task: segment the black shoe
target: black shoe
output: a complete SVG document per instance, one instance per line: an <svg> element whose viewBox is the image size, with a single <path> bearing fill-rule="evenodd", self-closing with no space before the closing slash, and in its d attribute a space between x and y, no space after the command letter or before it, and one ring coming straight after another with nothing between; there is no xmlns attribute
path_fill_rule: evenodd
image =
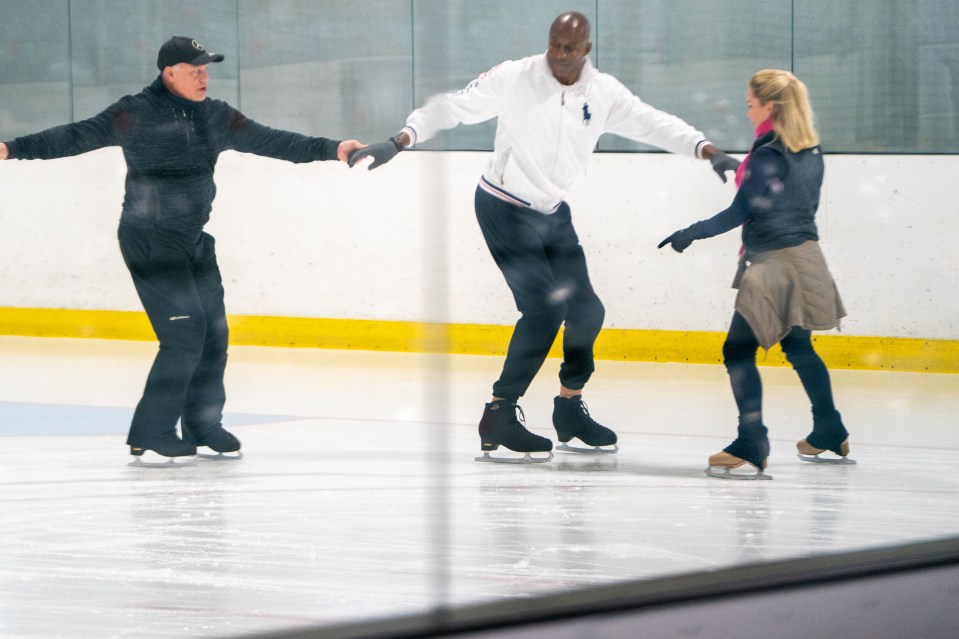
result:
<svg viewBox="0 0 959 639"><path fill-rule="evenodd" d="M479 426L479 433L481 441L481 450L485 452L496 450L500 444L513 451L526 453L539 452L547 452L552 450L552 442L547 438L532 433L525 428L525 418L522 410L517 403L504 400L499 400L486 404Z"/></svg>
<svg viewBox="0 0 959 639"><path fill-rule="evenodd" d="M205 446L217 453L230 453L239 451L241 447L241 442L233 434L226 430L222 426L218 426L200 435L195 436L197 446Z"/></svg>
<svg viewBox="0 0 959 639"><path fill-rule="evenodd" d="M192 456L196 455L196 447L189 442L185 442L174 435L163 437L159 437L144 443L136 444L130 444L130 449L131 455L139 457L143 455L145 451L152 451L162 456L171 458Z"/></svg>
<svg viewBox="0 0 959 639"><path fill-rule="evenodd" d="M615 432L597 423L590 415L587 407L580 396L568 398L557 396L554 400L553 422L559 441L564 443L575 437L587 445L596 447L616 445L617 441L617 436Z"/></svg>

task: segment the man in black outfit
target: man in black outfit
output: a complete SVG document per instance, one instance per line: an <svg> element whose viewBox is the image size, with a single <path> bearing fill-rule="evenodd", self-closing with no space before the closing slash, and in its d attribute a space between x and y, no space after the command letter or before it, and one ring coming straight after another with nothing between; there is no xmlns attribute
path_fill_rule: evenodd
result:
<svg viewBox="0 0 959 639"><path fill-rule="evenodd" d="M108 146L121 146L127 165L125 193L118 233L121 253L159 341L159 349L132 421L127 442L136 457L149 450L171 459L196 455L197 446L205 446L218 453L239 453L240 441L221 426L225 396L223 381L227 357L228 332L222 281L216 258L213 237L203 231L215 198L214 168L219 153L230 149L298 163L326 160L346 161L350 152L364 146L355 140L339 141L272 129L255 122L224 102L207 98L207 64L221 62L225 56L207 51L193 38L174 36L160 47L156 63L161 75L139 94L125 97L90 119L57 127L0 144L0 159L50 159L77 155ZM176 431L178 419L181 425L182 440Z"/></svg>

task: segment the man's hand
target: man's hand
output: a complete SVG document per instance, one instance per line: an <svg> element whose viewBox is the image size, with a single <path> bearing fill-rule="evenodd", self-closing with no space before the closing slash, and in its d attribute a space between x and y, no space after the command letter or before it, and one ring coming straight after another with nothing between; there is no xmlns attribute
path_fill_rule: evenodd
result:
<svg viewBox="0 0 959 639"><path fill-rule="evenodd" d="M337 154L337 159L342 162L348 162L350 153L358 149L366 147L366 145L356 140L349 140L343 141L338 145Z"/></svg>
<svg viewBox="0 0 959 639"><path fill-rule="evenodd" d="M8 146L4 143L0 142L0 160L6 160L9 156Z"/></svg>
<svg viewBox="0 0 959 639"><path fill-rule="evenodd" d="M713 169L725 184L727 180L725 173L727 171L732 171L734 175L741 163L720 150L716 150L709 158Z"/></svg>
<svg viewBox="0 0 959 639"><path fill-rule="evenodd" d="M676 252L681 253L687 248L688 248L695 239L688 228L675 232L660 242L657 248L661 249L667 244L671 244L672 247Z"/></svg>
<svg viewBox="0 0 959 639"><path fill-rule="evenodd" d="M348 162L351 168L364 159L371 156L374 160L367 169L372 170L392 160L403 148L401 141L395 136L386 141L359 148L349 153Z"/></svg>

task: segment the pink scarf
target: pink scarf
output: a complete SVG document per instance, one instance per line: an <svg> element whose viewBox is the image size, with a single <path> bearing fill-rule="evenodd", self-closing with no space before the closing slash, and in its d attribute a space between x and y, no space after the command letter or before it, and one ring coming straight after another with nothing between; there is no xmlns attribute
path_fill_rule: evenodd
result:
<svg viewBox="0 0 959 639"><path fill-rule="evenodd" d="M744 179L749 157L748 153L737 169L735 176L735 183L738 189ZM767 119L760 124L756 129L756 138L758 138L773 130L773 124L771 120Z"/></svg>
<svg viewBox="0 0 959 639"><path fill-rule="evenodd" d="M735 183L738 189L744 179L750 154L747 154L742 161L736 171L735 178ZM757 139L774 129L771 119L767 119L761 123L756 129L756 137ZM745 252L744 246L741 246L738 253L741 259Z"/></svg>

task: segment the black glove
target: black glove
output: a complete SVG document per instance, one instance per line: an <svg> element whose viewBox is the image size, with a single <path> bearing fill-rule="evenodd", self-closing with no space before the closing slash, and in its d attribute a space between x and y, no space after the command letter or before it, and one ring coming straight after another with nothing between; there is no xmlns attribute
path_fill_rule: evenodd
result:
<svg viewBox="0 0 959 639"><path fill-rule="evenodd" d="M661 249L667 244L671 244L672 248L681 254L685 249L689 247L696 238L689 228L675 232L660 242L657 248Z"/></svg>
<svg viewBox="0 0 959 639"><path fill-rule="evenodd" d="M372 170L392 160L404 147L396 137L391 137L389 140L352 151L348 157L348 163L351 168L358 162L368 157L373 157L374 161L369 165L368 170Z"/></svg>
<svg viewBox="0 0 959 639"><path fill-rule="evenodd" d="M725 171L736 171L740 165L741 162L729 156L721 150L716 150L710 158L713 170L718 174L723 183L727 182Z"/></svg>

